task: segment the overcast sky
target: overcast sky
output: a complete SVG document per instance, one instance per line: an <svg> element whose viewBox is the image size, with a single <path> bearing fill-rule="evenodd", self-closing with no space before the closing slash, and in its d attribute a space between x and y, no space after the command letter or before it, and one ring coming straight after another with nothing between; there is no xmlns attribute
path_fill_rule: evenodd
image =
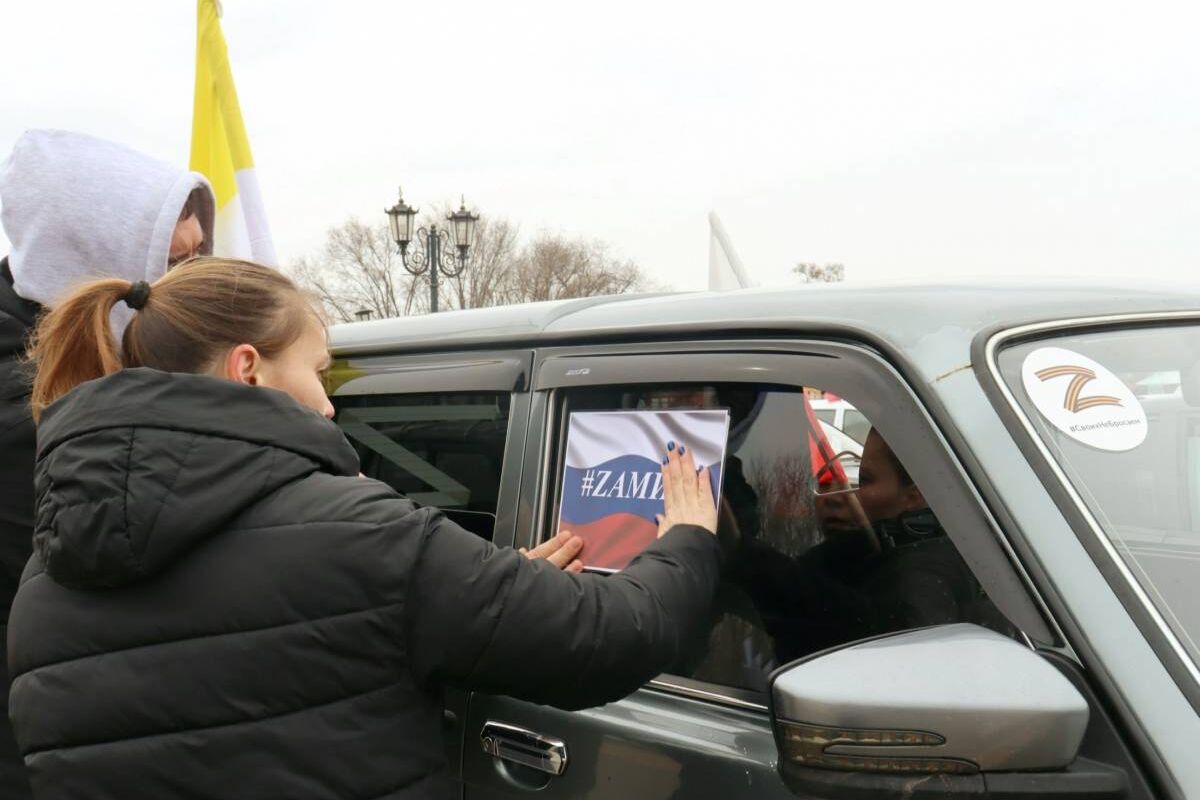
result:
<svg viewBox="0 0 1200 800"><path fill-rule="evenodd" d="M542 228L602 240L675 289L702 288L707 280L708 210L717 210L755 280L784 283L795 261L843 262L850 280L1016 274L1121 274L1193 280L1200 250L1200 58L1198 6L1186 3L1014 2L1002 3L592 2L225 0L223 25L278 252L285 261L318 248L326 228L353 216L378 221L400 183L413 204L448 202L462 194L483 213L509 217L528 235ZM29 127L60 127L105 136L184 165L189 152L196 5L190 0L3 2L3 76L0 80L0 155Z"/></svg>

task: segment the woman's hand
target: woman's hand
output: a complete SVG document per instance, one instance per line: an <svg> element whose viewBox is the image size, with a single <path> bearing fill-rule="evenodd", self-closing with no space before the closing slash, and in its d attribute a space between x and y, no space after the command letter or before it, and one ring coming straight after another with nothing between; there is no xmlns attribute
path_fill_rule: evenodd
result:
<svg viewBox="0 0 1200 800"><path fill-rule="evenodd" d="M576 558L583 548L583 540L567 531L561 531L554 537L531 550L523 547L518 550L529 559L545 559L553 565L568 572L581 573L584 568L582 561Z"/></svg>
<svg viewBox="0 0 1200 800"><path fill-rule="evenodd" d="M709 469L705 468L697 471L692 453L682 446L676 448L672 441L668 446L668 454L662 465L665 509L663 514L657 515L658 525L658 537L662 536L675 525L692 525L701 527L715 534L718 514L712 491Z"/></svg>

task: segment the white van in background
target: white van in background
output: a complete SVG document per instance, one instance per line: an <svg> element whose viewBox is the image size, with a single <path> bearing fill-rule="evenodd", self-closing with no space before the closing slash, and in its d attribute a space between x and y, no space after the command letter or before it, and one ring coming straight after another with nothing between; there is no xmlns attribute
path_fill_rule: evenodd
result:
<svg viewBox="0 0 1200 800"><path fill-rule="evenodd" d="M811 399L810 404L818 419L822 422L835 428L850 437L861 446L864 442L871 427L869 420L851 404L845 400Z"/></svg>

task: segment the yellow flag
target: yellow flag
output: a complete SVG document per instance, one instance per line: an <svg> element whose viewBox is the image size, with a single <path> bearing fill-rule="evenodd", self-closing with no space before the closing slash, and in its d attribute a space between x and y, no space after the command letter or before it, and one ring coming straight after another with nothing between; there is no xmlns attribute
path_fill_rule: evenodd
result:
<svg viewBox="0 0 1200 800"><path fill-rule="evenodd" d="M216 0L198 0L196 70L190 168L208 177L214 191L217 205L213 254L250 259L273 266L277 262L228 58L227 46L220 26L220 3Z"/></svg>

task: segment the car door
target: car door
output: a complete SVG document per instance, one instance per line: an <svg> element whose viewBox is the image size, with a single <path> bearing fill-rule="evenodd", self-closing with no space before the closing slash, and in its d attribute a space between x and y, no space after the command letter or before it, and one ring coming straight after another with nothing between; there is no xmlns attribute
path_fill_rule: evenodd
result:
<svg viewBox="0 0 1200 800"><path fill-rule="evenodd" d="M571 410L668 407L703 396L709 405L731 409L729 453L723 480L723 525L768 554L765 565L792 563L821 543L822 533L814 522L818 503L832 502L814 492L809 399L827 391L851 402L889 441L955 539L946 557L960 559L979 600L956 613L1015 635L1021 630L1044 641L1053 637L997 539L995 526L916 399L889 364L868 350L839 343L760 340L546 349L537 353L516 543L533 544L555 532L565 420ZM765 693L769 673L787 661L870 632L832 604L827 612L762 606L749 589L769 576L752 574L724 580L708 635L680 665L629 696L598 708L573 713L503 697L476 694L471 698L464 735L462 775L468 800L538 793L545 798L793 797L776 774L777 751Z"/></svg>
<svg viewBox="0 0 1200 800"><path fill-rule="evenodd" d="M336 411L335 420L359 454L362 472L368 477L381 480L422 505L437 506L462 527L501 546L512 546L530 397L528 389L533 352L518 350L461 354L377 355L358 357L342 352L331 368L327 386ZM460 793L461 753L468 695L462 691L446 690L444 728L452 796Z"/></svg>

